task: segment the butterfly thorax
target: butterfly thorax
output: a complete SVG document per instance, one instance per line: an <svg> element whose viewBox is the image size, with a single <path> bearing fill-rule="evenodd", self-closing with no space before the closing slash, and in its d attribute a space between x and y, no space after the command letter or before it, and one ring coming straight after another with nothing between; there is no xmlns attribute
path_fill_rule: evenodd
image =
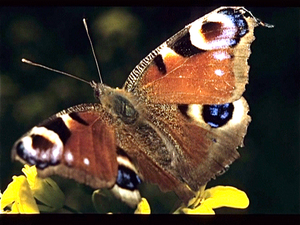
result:
<svg viewBox="0 0 300 225"><path fill-rule="evenodd" d="M101 105L109 112L118 119L119 119L126 124L133 124L138 119L139 115L138 111L135 109L134 105L136 105L135 96L127 92L122 89L114 88L112 88L102 83L96 83L92 81L91 85L94 89L94 93L96 98L100 101Z"/></svg>

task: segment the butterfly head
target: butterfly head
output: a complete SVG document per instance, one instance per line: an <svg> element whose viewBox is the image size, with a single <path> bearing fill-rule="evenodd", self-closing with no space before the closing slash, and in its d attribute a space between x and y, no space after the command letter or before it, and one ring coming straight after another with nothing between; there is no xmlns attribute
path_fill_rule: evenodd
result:
<svg viewBox="0 0 300 225"><path fill-rule="evenodd" d="M114 92L114 89L106 85L105 85L101 82L98 83L94 81L91 81L90 84L94 91L94 94L95 98L99 100L101 104L104 102L105 102L105 96L112 96Z"/></svg>
<svg viewBox="0 0 300 225"><path fill-rule="evenodd" d="M131 96L122 89L118 89L118 88L115 89L105 85L102 83L96 83L95 81L91 81L90 85L91 85L94 90L94 94L95 96L100 102L103 107L118 118L119 118L125 123L131 123L135 122L138 117L139 112L135 109L134 105L135 105L133 97Z"/></svg>
<svg viewBox="0 0 300 225"><path fill-rule="evenodd" d="M94 91L94 94L95 98L99 99L99 98L102 94L103 93L102 89L104 88L102 88L103 84L102 83L98 83L92 80L90 83L90 84Z"/></svg>

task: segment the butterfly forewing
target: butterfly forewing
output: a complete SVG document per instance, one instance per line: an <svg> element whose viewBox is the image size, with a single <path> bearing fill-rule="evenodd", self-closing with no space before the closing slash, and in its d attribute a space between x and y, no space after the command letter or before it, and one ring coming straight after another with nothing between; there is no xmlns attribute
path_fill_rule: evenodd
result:
<svg viewBox="0 0 300 225"><path fill-rule="evenodd" d="M40 176L44 177L55 174L74 179L81 183L85 183L94 188L111 187L115 184L118 169L116 147L115 133L111 123L111 119L107 113L103 110L101 104L82 104L63 111L51 117L34 128L18 140L13 148L12 155L28 163L36 166ZM19 145L22 143L23 147Z"/></svg>
<svg viewBox="0 0 300 225"><path fill-rule="evenodd" d="M222 104L238 100L241 96L245 89L245 86L248 81L248 73L249 67L247 61L250 54L250 45L254 38L253 32L254 28L257 24L254 18L244 16L244 9L239 7L231 8L220 8L210 13L188 25L152 52L133 70L124 86L125 89L139 95L145 95L148 100L155 103L199 104Z"/></svg>

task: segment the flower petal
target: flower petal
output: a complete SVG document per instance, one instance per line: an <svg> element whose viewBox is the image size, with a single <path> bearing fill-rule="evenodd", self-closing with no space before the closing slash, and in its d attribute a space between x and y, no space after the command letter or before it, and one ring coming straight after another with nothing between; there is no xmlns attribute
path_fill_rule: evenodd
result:
<svg viewBox="0 0 300 225"><path fill-rule="evenodd" d="M201 205L197 207L192 209L188 208L182 208L182 210L181 211L186 214L197 214L210 215L214 215L215 213L211 207L203 203Z"/></svg>
<svg viewBox="0 0 300 225"><path fill-rule="evenodd" d="M9 213L39 213L39 211L35 200L26 178L22 175L23 176L14 176L12 181L4 192L1 199L1 209L2 213L6 206L11 206Z"/></svg>
<svg viewBox="0 0 300 225"><path fill-rule="evenodd" d="M26 164L25 164L23 169L22 167L22 172L26 175L28 183L29 183L31 189L33 189L35 185L35 180L37 176L37 171L35 166L30 166Z"/></svg>
<svg viewBox="0 0 300 225"><path fill-rule="evenodd" d="M44 205L39 204L39 209L42 211L54 211L63 207L64 201L65 201L65 197L63 193L55 182L50 178L40 179L42 178L37 177L37 171L35 166L31 166L25 165L22 171L26 176L31 189L35 198L39 201Z"/></svg>
<svg viewBox="0 0 300 225"><path fill-rule="evenodd" d="M228 186L218 186L205 190L204 196L205 200L204 201L205 205L209 206L214 209L215 208L226 207L239 208L243 209L248 207L249 205L249 200L245 192L242 191L234 187Z"/></svg>
<svg viewBox="0 0 300 225"><path fill-rule="evenodd" d="M137 207L137 208L134 213L137 214L150 214L151 212L150 207L147 200L144 198L142 198Z"/></svg>

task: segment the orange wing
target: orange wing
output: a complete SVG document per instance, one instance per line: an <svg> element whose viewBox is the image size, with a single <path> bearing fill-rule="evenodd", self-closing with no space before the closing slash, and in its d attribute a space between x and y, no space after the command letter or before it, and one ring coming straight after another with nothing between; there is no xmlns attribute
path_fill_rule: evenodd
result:
<svg viewBox="0 0 300 225"><path fill-rule="evenodd" d="M246 17L240 8L221 9L216 10L192 23L176 34L152 52L133 70L124 86L125 89L139 95L145 95L150 102L157 103L200 104L222 104L235 101L240 98L245 90L245 86L248 81L248 75L249 67L247 63L250 53L250 45L254 38L253 32L254 28L257 24L254 18L250 16Z"/></svg>

